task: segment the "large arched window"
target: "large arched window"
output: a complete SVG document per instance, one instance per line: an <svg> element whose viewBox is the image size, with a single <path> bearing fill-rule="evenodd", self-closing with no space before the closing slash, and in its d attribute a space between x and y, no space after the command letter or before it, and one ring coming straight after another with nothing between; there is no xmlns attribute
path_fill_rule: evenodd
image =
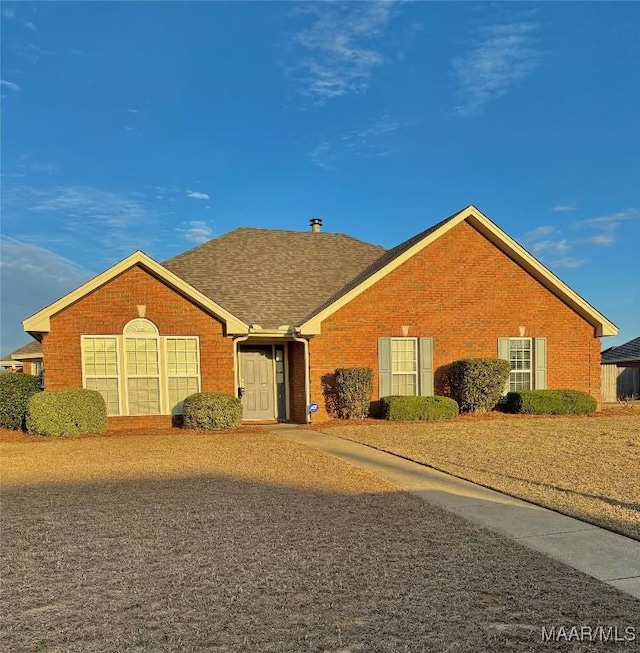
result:
<svg viewBox="0 0 640 653"><path fill-rule="evenodd" d="M182 401L189 395L200 391L200 371L199 340L198 336L162 336L154 323L145 318L136 318L127 323L121 335L82 335L83 383L84 387L99 391L105 399L108 415L131 415L182 414Z"/></svg>

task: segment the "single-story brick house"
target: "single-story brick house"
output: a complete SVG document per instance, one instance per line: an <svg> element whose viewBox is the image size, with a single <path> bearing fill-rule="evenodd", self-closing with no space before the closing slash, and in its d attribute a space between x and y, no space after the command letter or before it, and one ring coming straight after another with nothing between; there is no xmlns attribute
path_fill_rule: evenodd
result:
<svg viewBox="0 0 640 653"><path fill-rule="evenodd" d="M33 340L0 359L0 366L13 372L20 372L37 376L43 371L43 359L42 346L40 342Z"/></svg>
<svg viewBox="0 0 640 653"><path fill-rule="evenodd" d="M510 388L577 388L600 398L600 337L617 334L617 327L570 288L476 208L470 206L388 251L342 234L322 232L317 218L307 232L239 228L160 264L139 250L23 322L25 330L43 343L47 388L84 387L98 389L106 399L111 426L165 424L180 411L183 398L196 391L221 391L242 396L245 420L326 420L325 383L337 367L366 366L374 369L374 398L391 394L434 394L442 390L443 372L452 361L468 357L500 357L512 361ZM319 411L311 417L308 412L310 401L319 403Z"/></svg>

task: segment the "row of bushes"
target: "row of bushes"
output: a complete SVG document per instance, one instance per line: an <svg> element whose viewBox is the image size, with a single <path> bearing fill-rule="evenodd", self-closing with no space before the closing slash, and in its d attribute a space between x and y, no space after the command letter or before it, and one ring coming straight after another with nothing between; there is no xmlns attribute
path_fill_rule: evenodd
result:
<svg viewBox="0 0 640 653"><path fill-rule="evenodd" d="M52 436L61 436L88 433L101 433L106 430L107 416L105 401L100 393L94 390L74 388L45 390L41 392L38 377L22 374L5 374L0 376L0 427L17 430L24 429L33 434ZM239 427L242 419L242 406L240 400L230 395L219 393L203 392L186 397L183 406L183 423L185 428L215 430Z"/></svg>
<svg viewBox="0 0 640 653"><path fill-rule="evenodd" d="M450 397L395 396L385 397L380 399L381 417L391 420L414 420L447 419L457 416L459 412L485 412L493 409L500 400L509 377L510 366L508 361L497 359L464 359L451 364L446 382ZM589 394L575 390L527 390L508 394L506 407L509 412L528 414L589 414L596 410L596 401ZM373 371L369 368L340 368L335 371L330 404L333 414L339 418L356 419L367 417L371 403L373 384Z"/></svg>

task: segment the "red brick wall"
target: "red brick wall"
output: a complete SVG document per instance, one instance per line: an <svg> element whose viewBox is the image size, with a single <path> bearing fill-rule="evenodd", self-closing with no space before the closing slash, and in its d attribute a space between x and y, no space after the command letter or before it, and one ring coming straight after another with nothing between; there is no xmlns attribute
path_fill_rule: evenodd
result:
<svg viewBox="0 0 640 653"><path fill-rule="evenodd" d="M402 337L402 325L410 326L409 337L434 337L434 370L438 379L438 368L463 357L497 357L497 337L519 337L518 326L526 326L525 337L547 337L547 383L549 388L573 388L589 392L600 400L600 340L594 336L594 328L546 289L470 225L463 221L324 321L321 334L310 340L311 398L323 406L315 420L326 419L321 378L341 366L370 366L374 371L374 398L378 398L377 337Z"/></svg>
<svg viewBox="0 0 640 653"><path fill-rule="evenodd" d="M289 386L289 398L290 420L296 423L304 423L306 419L306 401L304 367L305 365L303 344L299 342L288 342Z"/></svg>
<svg viewBox="0 0 640 653"><path fill-rule="evenodd" d="M105 334L121 334L127 322L138 317L136 305L146 305L146 317L157 326L161 335L199 335L201 367L202 390L234 393L233 343L231 338L225 338L223 334L223 324L138 266L130 269L51 318L51 331L44 337L43 344L47 388L82 387L81 350L80 335Z"/></svg>

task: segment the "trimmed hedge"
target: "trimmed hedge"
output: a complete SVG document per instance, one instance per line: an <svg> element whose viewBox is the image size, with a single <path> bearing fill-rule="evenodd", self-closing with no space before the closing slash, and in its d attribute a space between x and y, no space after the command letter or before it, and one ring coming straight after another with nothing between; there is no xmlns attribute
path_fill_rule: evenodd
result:
<svg viewBox="0 0 640 653"><path fill-rule="evenodd" d="M30 433L48 436L62 436L89 433L103 433L106 429L107 414L105 401L98 391L80 388L49 389L33 396L28 403L26 423L27 429Z"/></svg>
<svg viewBox="0 0 640 653"><path fill-rule="evenodd" d="M243 410L240 399L226 393L202 392L190 395L183 401L183 427L189 429L217 430L235 428L241 425Z"/></svg>
<svg viewBox="0 0 640 653"><path fill-rule="evenodd" d="M32 396L40 391L40 378L28 374L7 372L0 374L0 427L15 430L24 429L28 401Z"/></svg>
<svg viewBox="0 0 640 653"><path fill-rule="evenodd" d="M451 396L458 404L462 412L485 412L493 409L502 395L509 377L510 367L509 361L498 359L479 359L461 359L452 363L450 380Z"/></svg>
<svg viewBox="0 0 640 653"><path fill-rule="evenodd" d="M383 418L389 420L422 420L449 419L457 417L459 413L458 404L452 399L440 396L388 396L381 399Z"/></svg>
<svg viewBox="0 0 640 653"><path fill-rule="evenodd" d="M336 410L339 417L347 419L362 419L368 415L373 391L373 370L369 368L339 368L335 370L335 396Z"/></svg>
<svg viewBox="0 0 640 653"><path fill-rule="evenodd" d="M551 414L555 415L568 414L589 414L594 413L597 407L597 401L588 393L576 390L523 390L518 392L508 392L507 397L507 408L510 413L533 414Z"/></svg>

